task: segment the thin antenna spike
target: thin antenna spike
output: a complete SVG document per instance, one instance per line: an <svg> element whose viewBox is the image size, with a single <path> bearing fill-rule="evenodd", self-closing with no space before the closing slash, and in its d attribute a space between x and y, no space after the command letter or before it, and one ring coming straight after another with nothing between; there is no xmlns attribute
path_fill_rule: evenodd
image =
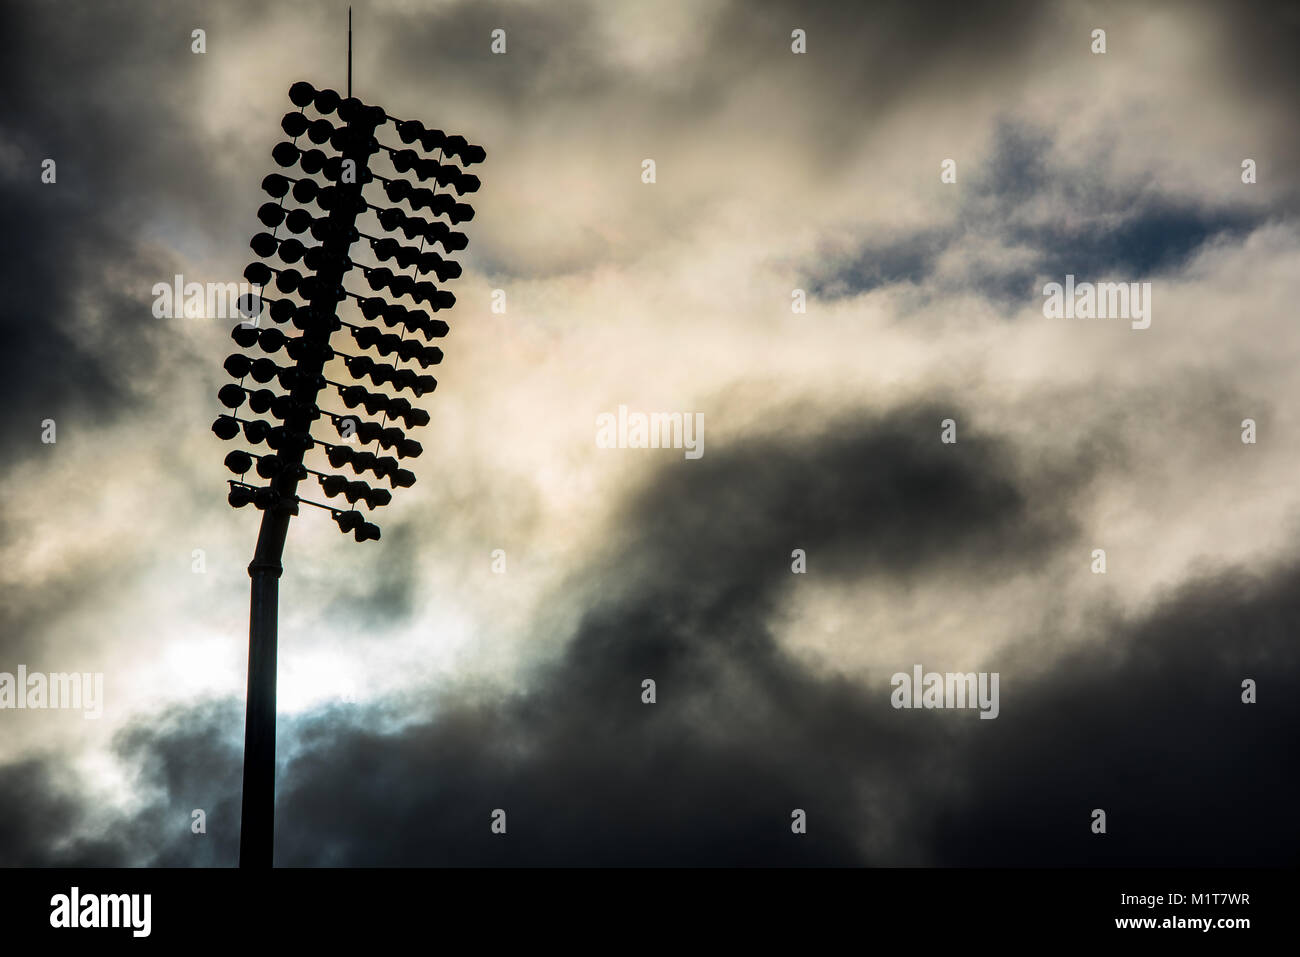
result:
<svg viewBox="0 0 1300 957"><path fill-rule="evenodd" d="M352 10L350 5L349 7L348 49L347 58L347 94L350 99L352 95Z"/></svg>

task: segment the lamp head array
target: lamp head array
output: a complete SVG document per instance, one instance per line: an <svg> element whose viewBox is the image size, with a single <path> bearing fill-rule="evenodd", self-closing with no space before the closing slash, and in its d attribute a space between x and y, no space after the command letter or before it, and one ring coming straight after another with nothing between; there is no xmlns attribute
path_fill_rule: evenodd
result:
<svg viewBox="0 0 1300 957"><path fill-rule="evenodd" d="M404 430L429 424L429 413L410 402L434 391L438 382L427 370L443 360L443 350L430 342L448 335L448 323L429 314L453 307L456 297L441 285L462 276L462 266L446 256L467 247L466 235L450 227L472 220L475 210L460 198L479 189L480 179L465 169L486 159L484 148L413 120L396 120L379 107L298 81L288 92L296 110L285 114L279 125L290 139L276 144L271 155L280 170L264 177L261 188L271 199L256 211L263 229L249 244L258 258L244 270L244 277L260 291L240 299L240 311L249 319L232 329L232 338L244 351L228 355L222 367L235 381L220 388L216 397L226 411L213 422L212 431L226 442L242 437L250 447L228 452L229 504L297 514L300 502L328 509L342 531L359 541L378 540L381 531L357 509L373 510L391 503L392 489L411 487L416 475L401 462L419 456L424 448ZM340 504L322 504L299 496L298 485L314 477L325 497ZM350 302L358 317L344 321L339 309ZM374 265L354 259L354 245L361 252L376 260ZM318 454L321 470L309 463ZM383 160L390 172L373 167Z"/></svg>

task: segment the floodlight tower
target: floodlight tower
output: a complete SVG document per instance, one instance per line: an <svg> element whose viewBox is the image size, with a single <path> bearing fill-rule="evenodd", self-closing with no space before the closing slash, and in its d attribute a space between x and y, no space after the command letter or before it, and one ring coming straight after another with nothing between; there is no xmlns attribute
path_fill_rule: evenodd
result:
<svg viewBox="0 0 1300 957"><path fill-rule="evenodd" d="M299 81L288 92L298 112L287 112L280 125L293 140L279 143L271 153L280 167L300 167L302 177L271 173L261 186L280 203L264 203L257 216L272 232L259 232L250 243L257 255L286 265L249 264L243 276L262 291L242 302L249 320L231 330L238 345L274 354L283 348L293 363L281 367L269 358L234 353L223 367L240 382L222 387L217 396L230 411L213 422L213 431L225 441L243 434L251 445L267 444L268 452L231 451L224 462L240 478L230 480L229 503L238 509L251 504L263 512L254 557L248 568L251 580L248 687L240 843L240 867L271 867L273 856L278 587L288 527L301 502L329 511L343 532L352 532L356 541L379 540L380 528L362 517L357 502L372 510L391 501L390 491L308 466L308 456L322 450L328 467L387 478L392 488L411 486L416 477L397 460L420 455L421 445L387 421L400 419L407 428L428 424L429 414L405 398L371 391L358 383L363 379L420 397L437 387L433 376L375 361L365 350L418 363L422 369L442 361L442 350L422 343L447 335L448 325L426 313L452 307L455 295L415 276L433 273L440 282L460 276L461 267L430 248L437 242L446 253L465 248L467 239L442 221L411 216L398 204L444 217L453 225L472 218L474 209L450 196L371 169L372 156L385 155L397 173L409 172L462 195L478 190L479 178L441 160L458 158L462 167L483 161L485 150L415 121L400 121L351 97L351 52L349 36L349 97ZM413 267L410 277L355 261L352 248L364 240L377 260ZM404 144L416 144L437 159L379 143L375 133L390 121ZM314 476L327 498L345 497L347 509L300 497L299 485ZM347 289L343 282L356 267L373 291L389 290L386 298ZM358 414L332 411L321 400L332 391L349 411L361 407L381 421L363 421ZM326 441L310 432L314 421L327 418L341 441ZM378 183L392 206L371 204L363 188ZM346 327L354 342L346 351L335 350L331 337ZM313 245L275 235L281 225L318 241ZM353 299L362 316L344 322L338 307ZM330 145L334 155L296 145L304 133L316 145ZM255 383L279 382L281 394L244 385L250 375ZM251 412L273 418L242 418L236 413L246 401ZM397 458L353 446L354 434L361 445L395 452ZM396 232L420 241L419 248L399 243ZM273 326L260 327L260 315L268 307ZM285 296L269 300L263 293L272 285ZM284 201L289 192L300 207L286 211ZM250 468L266 483L245 482ZM277 327L286 323L301 334L288 336ZM415 301L417 309L394 301L403 296ZM361 216L373 216L378 225L359 224ZM383 334L374 320L400 332ZM311 203L328 215L313 217ZM325 118L337 111L340 126ZM292 267L301 260L309 274ZM320 116L308 119L308 105Z"/></svg>

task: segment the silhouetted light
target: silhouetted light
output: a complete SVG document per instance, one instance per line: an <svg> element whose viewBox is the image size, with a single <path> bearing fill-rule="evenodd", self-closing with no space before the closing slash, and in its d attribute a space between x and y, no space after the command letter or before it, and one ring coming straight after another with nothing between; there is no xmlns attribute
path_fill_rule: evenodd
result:
<svg viewBox="0 0 1300 957"><path fill-rule="evenodd" d="M307 129L308 136L311 142L318 145L322 145L329 141L331 136L335 131L334 126L327 120L321 118L310 123Z"/></svg>
<svg viewBox="0 0 1300 957"><path fill-rule="evenodd" d="M268 227L273 228L281 224L285 219L287 212L280 204L269 202L262 205L258 210L257 215L259 220Z"/></svg>
<svg viewBox="0 0 1300 957"><path fill-rule="evenodd" d="M313 246L304 252L304 264L306 268L314 272L318 272L325 264L327 259L323 246Z"/></svg>
<svg viewBox="0 0 1300 957"><path fill-rule="evenodd" d="M255 262L249 264L244 270L243 275L251 284L259 286L265 286L271 281L272 275L272 271L265 263Z"/></svg>
<svg viewBox="0 0 1300 957"><path fill-rule="evenodd" d="M231 337L235 340L237 344L244 348L249 348L256 342L257 336L257 329L246 325L240 324L233 327L231 333Z"/></svg>
<svg viewBox="0 0 1300 957"><path fill-rule="evenodd" d="M447 137L443 146L444 153L451 156L458 156L461 150L469 145L464 137L458 134L454 134Z"/></svg>
<svg viewBox="0 0 1300 957"><path fill-rule="evenodd" d="M320 172L326 160L326 156L320 149L312 149L302 153L299 163L303 171L312 174Z"/></svg>
<svg viewBox="0 0 1300 957"><path fill-rule="evenodd" d="M235 450L228 453L224 459L224 463L228 469L239 476L245 473L252 467L253 461L252 457L248 452L240 450Z"/></svg>
<svg viewBox="0 0 1300 957"><path fill-rule="evenodd" d="M313 201L319 191L319 185L314 179L303 178L294 183L292 190L293 199L302 204L306 204Z"/></svg>
<svg viewBox="0 0 1300 957"><path fill-rule="evenodd" d="M221 440L229 440L235 438L239 433L239 422L234 418L227 415L222 415L215 420L212 426L212 430Z"/></svg>
<svg viewBox="0 0 1300 957"><path fill-rule="evenodd" d="M278 324L283 324L290 321L294 317L297 307L291 300L285 299L280 299L271 304L270 315L272 320Z"/></svg>
<svg viewBox="0 0 1300 957"><path fill-rule="evenodd" d="M358 480L348 480L345 484L343 493L346 499L351 503L362 500L370 490L370 486L366 483Z"/></svg>
<svg viewBox="0 0 1300 957"><path fill-rule="evenodd" d="M313 275L309 275L300 281L298 289L300 295L306 299L314 299L321 295L322 290L322 286L319 280Z"/></svg>
<svg viewBox="0 0 1300 957"><path fill-rule="evenodd" d="M422 187L413 191L411 196L407 201L421 209L427 209L435 216L451 214L456 204L455 199L448 193L438 193L430 189Z"/></svg>
<svg viewBox="0 0 1300 957"><path fill-rule="evenodd" d="M286 224L291 233L300 234L309 229L314 221L310 212L304 209L296 209L289 213L287 219Z"/></svg>
<svg viewBox="0 0 1300 957"><path fill-rule="evenodd" d="M282 467L280 459L275 454L261 456L257 462L256 470L258 475L264 478L269 479L273 478L280 472Z"/></svg>
<svg viewBox="0 0 1300 957"><path fill-rule="evenodd" d="M405 438L397 444L397 452L403 458L408 458L418 457L422 452L422 445L415 439Z"/></svg>
<svg viewBox="0 0 1300 957"><path fill-rule="evenodd" d="M264 420L248 420L243 423L243 430L246 440L253 444L258 444L265 441L270 427ZM250 408L253 404L253 398L265 390L260 390L250 395Z"/></svg>
<svg viewBox="0 0 1300 957"><path fill-rule="evenodd" d="M420 160L414 150L406 149L393 151L390 155L391 162L397 171L403 173L407 172L413 168Z"/></svg>
<svg viewBox="0 0 1300 957"><path fill-rule="evenodd" d="M261 315L264 307L263 298L255 293L245 293L234 302L244 319L251 320Z"/></svg>
<svg viewBox="0 0 1300 957"><path fill-rule="evenodd" d="M409 344L409 355L402 353L403 358L417 360L422 368L440 364L444 357L443 351L438 347L424 347L407 339ZM404 342L404 350L408 347Z"/></svg>
<svg viewBox="0 0 1300 957"><path fill-rule="evenodd" d="M341 531L345 533L352 531L362 524L364 520L360 513L355 511L350 511L346 512L337 512L333 516Z"/></svg>
<svg viewBox="0 0 1300 957"><path fill-rule="evenodd" d="M229 384L222 387L218 392L218 398L221 403L228 408L235 409L239 408L244 402L246 396L245 392L239 385Z"/></svg>
<svg viewBox="0 0 1300 957"><path fill-rule="evenodd" d="M289 167L295 164L298 160L300 152L297 146L288 141L282 141L275 146L272 151L272 156L276 163L282 167Z"/></svg>
<svg viewBox="0 0 1300 957"><path fill-rule="evenodd" d="M405 469L397 469L390 477L390 482L394 488L399 487L407 488L414 485L416 478L412 471Z"/></svg>
<svg viewBox="0 0 1300 957"><path fill-rule="evenodd" d="M430 153L443 148L447 138L445 133L439 129L426 129L419 137L422 149L426 152Z"/></svg>
<svg viewBox="0 0 1300 957"><path fill-rule="evenodd" d="M271 327L264 329L259 333L258 342L262 349L269 353L273 353L282 348L287 338L279 329Z"/></svg>
<svg viewBox="0 0 1300 957"><path fill-rule="evenodd" d="M325 89L318 92L314 98L314 105L317 111L323 114L329 114L334 112L340 104L341 98L337 92L331 89Z"/></svg>
<svg viewBox="0 0 1300 957"><path fill-rule="evenodd" d="M302 337L294 337L286 339L286 350L290 357L296 361L300 361L309 358L319 361L323 364L334 357L334 349L325 343L312 343Z"/></svg>
<svg viewBox="0 0 1300 957"><path fill-rule="evenodd" d="M265 414L271 407L275 395L268 389L259 389L249 393L249 405L251 410L258 414ZM265 438L265 434L261 437Z"/></svg>
<svg viewBox="0 0 1300 957"><path fill-rule="evenodd" d="M302 275L298 270L290 268L282 270L276 274L275 281L276 286L281 292L292 293L298 287L302 279Z"/></svg>
<svg viewBox="0 0 1300 957"><path fill-rule="evenodd" d="M276 376L279 368L273 361L267 358L258 358L251 363L250 372L251 376L259 383L266 383Z"/></svg>
<svg viewBox="0 0 1300 957"><path fill-rule="evenodd" d="M293 238L289 238L280 242L278 252L280 258L283 262L290 263L295 263L301 260L307 248L298 240Z"/></svg>
<svg viewBox="0 0 1300 957"><path fill-rule="evenodd" d="M434 179L441 186L446 186L454 175L459 172L455 167L439 164L435 160L416 157L413 151L400 151L404 153L410 153L412 158L411 163L421 180ZM398 155L394 154L394 166L401 172L405 171L396 161Z"/></svg>
<svg viewBox="0 0 1300 957"><path fill-rule="evenodd" d="M355 541L360 542L368 540L379 540L381 536L380 528L374 524L366 522L362 522L353 532Z"/></svg>
<svg viewBox="0 0 1300 957"><path fill-rule="evenodd" d="M347 97L340 101L338 108L338 114L340 119L346 123L350 123L359 118L362 110L362 104L356 97Z"/></svg>
<svg viewBox="0 0 1300 957"><path fill-rule="evenodd" d="M392 179L384 184L384 190L389 199L394 202L400 202L404 200L411 194L414 189L413 185L406 180L396 179Z"/></svg>
<svg viewBox="0 0 1300 957"><path fill-rule="evenodd" d="M289 90L289 96L294 105L301 107L305 107L311 103L316 94L314 87L309 83L305 81L300 81L293 84Z"/></svg>
<svg viewBox="0 0 1300 957"><path fill-rule="evenodd" d="M233 353L224 360L223 367L228 374L235 378L242 378L248 373L252 360L247 356L241 353Z"/></svg>
<svg viewBox="0 0 1300 957"><path fill-rule="evenodd" d="M385 489L379 488L370 488L363 496L368 507L372 510L390 503L392 499L391 492Z"/></svg>
<svg viewBox="0 0 1300 957"><path fill-rule="evenodd" d="M228 500L229 504L236 508L242 508L249 504L253 501L253 490L244 486L232 486L228 495Z"/></svg>
<svg viewBox="0 0 1300 957"><path fill-rule="evenodd" d="M319 241L324 242L333 237L340 230L337 225L324 218L313 219L310 229L311 235ZM354 241L358 234L356 228L351 226L346 237L349 242Z"/></svg>
<svg viewBox="0 0 1300 957"><path fill-rule="evenodd" d="M254 235L249 243L254 252L263 257L268 257L275 253L277 246L277 240L269 233L265 232L261 232Z"/></svg>
<svg viewBox="0 0 1300 957"><path fill-rule="evenodd" d="M303 113L299 112L289 112L284 115L281 121L281 127L286 134L292 137L297 137L307 130L309 122Z"/></svg>
<svg viewBox="0 0 1300 957"><path fill-rule="evenodd" d="M425 129L422 123L418 121L399 121L396 125L398 135L402 142L409 144L415 142Z"/></svg>
<svg viewBox="0 0 1300 957"><path fill-rule="evenodd" d="M273 173L266 176L262 181L261 188L267 193L275 198L282 198L288 193L291 184L287 177L277 173ZM287 145L292 147L292 143Z"/></svg>

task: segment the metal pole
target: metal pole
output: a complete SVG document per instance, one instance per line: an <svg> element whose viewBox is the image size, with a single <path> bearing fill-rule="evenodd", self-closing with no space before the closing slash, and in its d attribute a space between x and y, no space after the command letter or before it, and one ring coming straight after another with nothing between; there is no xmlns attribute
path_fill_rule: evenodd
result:
<svg viewBox="0 0 1300 957"><path fill-rule="evenodd" d="M273 839L277 670L278 581L282 572L281 558L289 521L288 513L280 509L267 509L263 514L255 556L248 568L251 583L248 676L239 865L248 868L271 868L273 861Z"/></svg>

